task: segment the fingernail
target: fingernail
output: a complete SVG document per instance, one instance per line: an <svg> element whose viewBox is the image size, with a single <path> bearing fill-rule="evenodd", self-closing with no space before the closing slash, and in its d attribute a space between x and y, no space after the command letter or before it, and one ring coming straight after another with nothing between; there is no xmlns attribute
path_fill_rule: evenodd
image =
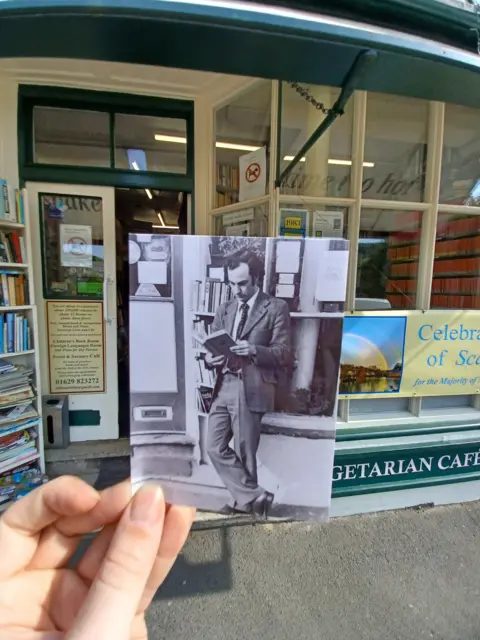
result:
<svg viewBox="0 0 480 640"><path fill-rule="evenodd" d="M130 519L135 522L145 524L156 524L162 517L164 509L163 504L163 492L159 486L145 485L138 490L132 500L130 515Z"/></svg>

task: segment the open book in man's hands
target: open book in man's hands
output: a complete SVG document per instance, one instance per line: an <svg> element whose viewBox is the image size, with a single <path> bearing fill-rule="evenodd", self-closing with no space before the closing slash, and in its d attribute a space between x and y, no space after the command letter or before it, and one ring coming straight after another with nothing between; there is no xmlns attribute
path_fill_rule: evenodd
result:
<svg viewBox="0 0 480 640"><path fill-rule="evenodd" d="M220 330L210 334L206 337L200 337L199 335L195 335L195 339L207 349L213 356L224 356L228 358L232 356L231 348L237 344L226 330Z"/></svg>

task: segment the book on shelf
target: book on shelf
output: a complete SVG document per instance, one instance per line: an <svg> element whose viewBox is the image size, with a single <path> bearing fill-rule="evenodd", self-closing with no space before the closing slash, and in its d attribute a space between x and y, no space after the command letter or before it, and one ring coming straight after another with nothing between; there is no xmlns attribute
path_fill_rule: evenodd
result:
<svg viewBox="0 0 480 640"><path fill-rule="evenodd" d="M28 405L31 405L30 401L34 396L32 384L33 369L20 365L15 366L11 362L3 361L0 367L0 426L21 416L25 418L27 413Z"/></svg>
<svg viewBox="0 0 480 640"><path fill-rule="evenodd" d="M194 339L209 351L213 356L224 356L227 358L232 356L231 347L235 346L236 342L226 330L220 330L211 333L207 336L203 337L198 334L194 334Z"/></svg>
<svg viewBox="0 0 480 640"><path fill-rule="evenodd" d="M237 202L238 200L238 195L236 192L232 193L225 193L218 190L216 194L216 199L215 208L219 208L224 207Z"/></svg>
<svg viewBox="0 0 480 640"><path fill-rule="evenodd" d="M13 353L18 353L32 349L32 335L28 320L25 314L16 312L0 313L0 354Z"/></svg>
<svg viewBox="0 0 480 640"><path fill-rule="evenodd" d="M206 338L212 333L212 327L213 317L210 316L206 318L202 317L195 318L193 322L192 339L192 347L195 349L203 349L203 343ZM200 340L196 339L200 336Z"/></svg>
<svg viewBox="0 0 480 640"><path fill-rule="evenodd" d="M210 410L213 398L213 389L204 387L196 387L197 408L198 412L208 414Z"/></svg>
<svg viewBox="0 0 480 640"><path fill-rule="evenodd" d="M21 272L10 270L0 270L0 307L13 306L23 306L28 304L28 288L27 279L23 273Z"/></svg>
<svg viewBox="0 0 480 640"><path fill-rule="evenodd" d="M238 166L234 166L225 164L217 164L217 168L216 183L218 188L225 187L235 190L239 190L239 170Z"/></svg>
<svg viewBox="0 0 480 640"><path fill-rule="evenodd" d="M35 461L25 464L19 463L19 466L9 471L0 472L0 510L2 510L18 499L38 486L46 482L47 478L38 467Z"/></svg>
<svg viewBox="0 0 480 640"><path fill-rule="evenodd" d="M4 462L13 460L18 456L24 456L36 453L36 444L35 440L37 435L36 429L29 429L27 430L19 431L6 435L0 435L0 464Z"/></svg>
<svg viewBox="0 0 480 640"><path fill-rule="evenodd" d="M18 189L13 189L6 179L0 178L1 193L0 202L0 220L5 220L9 222L24 224L25 220L25 215L24 196L22 191Z"/></svg>
<svg viewBox="0 0 480 640"><path fill-rule="evenodd" d="M195 359L197 364L197 384L201 386L214 387L216 378L215 372L207 367L204 359L202 355L198 355Z"/></svg>
<svg viewBox="0 0 480 640"><path fill-rule="evenodd" d="M220 305L232 299L232 295L230 286L223 282L208 278L204 280L198 280L193 283L192 292L192 308L194 312L203 313L214 313Z"/></svg>
<svg viewBox="0 0 480 640"><path fill-rule="evenodd" d="M21 264L26 262L26 253L24 237L20 235L17 231L0 231L0 262L13 263Z"/></svg>

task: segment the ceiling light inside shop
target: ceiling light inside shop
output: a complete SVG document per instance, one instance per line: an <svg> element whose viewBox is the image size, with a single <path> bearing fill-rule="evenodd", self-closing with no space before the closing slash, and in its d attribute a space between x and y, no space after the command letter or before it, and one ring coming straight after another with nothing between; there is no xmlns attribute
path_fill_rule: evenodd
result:
<svg viewBox="0 0 480 640"><path fill-rule="evenodd" d="M226 142L216 141L215 146L218 148L243 151L255 151L261 148L257 146L248 145ZM186 144L187 141L185 137L172 136L161 134L155 134L155 140L161 142L165 142ZM328 159L328 164L348 166L352 165L352 160ZM372 168L376 165L372 162L363 162L363 166ZM285 161L292 161L295 157L287 155L282 159ZM306 158L302 157L300 161L305 162Z"/></svg>
<svg viewBox="0 0 480 640"><path fill-rule="evenodd" d="M136 161L133 161L132 164L132 168L133 166L134 170L139 171L140 169ZM145 189L145 191L149 199L153 199L153 197L151 192L149 189Z"/></svg>
<svg viewBox="0 0 480 640"><path fill-rule="evenodd" d="M233 143L217 141L215 146L218 148L234 150L247 151L257 151L260 147L256 146ZM168 135L160 134L155 134L154 139L159 142L166 142L173 143L186 144L187 141L185 137L172 136Z"/></svg>
<svg viewBox="0 0 480 640"><path fill-rule="evenodd" d="M161 212L157 212L157 215L159 219L160 223L160 225L153 225L152 223L152 228L174 229L179 229L179 225L166 225L163 216Z"/></svg>
<svg viewBox="0 0 480 640"><path fill-rule="evenodd" d="M332 159L328 159L328 164L332 165L351 166L353 161L348 160ZM375 163L371 162L364 162L362 167L369 167L371 168L375 166ZM294 156L286 156L282 159L285 161L292 161L294 158ZM303 157L299 160L302 162L305 162L307 158Z"/></svg>
<svg viewBox="0 0 480 640"><path fill-rule="evenodd" d="M261 148L257 146L246 145L233 143L216 141L215 146L218 148L235 150L248 151L255 151Z"/></svg>

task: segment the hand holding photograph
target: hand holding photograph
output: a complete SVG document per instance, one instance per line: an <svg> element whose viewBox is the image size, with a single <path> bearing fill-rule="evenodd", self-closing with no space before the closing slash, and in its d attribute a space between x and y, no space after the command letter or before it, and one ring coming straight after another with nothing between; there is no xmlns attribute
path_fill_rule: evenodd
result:
<svg viewBox="0 0 480 640"><path fill-rule="evenodd" d="M130 235L130 321L131 467L134 489L149 481L161 483L168 502L224 513L248 514L260 521L277 518L327 520L330 505L344 306L349 243L342 239L174 236L134 234ZM154 267L143 264L155 260Z"/></svg>

